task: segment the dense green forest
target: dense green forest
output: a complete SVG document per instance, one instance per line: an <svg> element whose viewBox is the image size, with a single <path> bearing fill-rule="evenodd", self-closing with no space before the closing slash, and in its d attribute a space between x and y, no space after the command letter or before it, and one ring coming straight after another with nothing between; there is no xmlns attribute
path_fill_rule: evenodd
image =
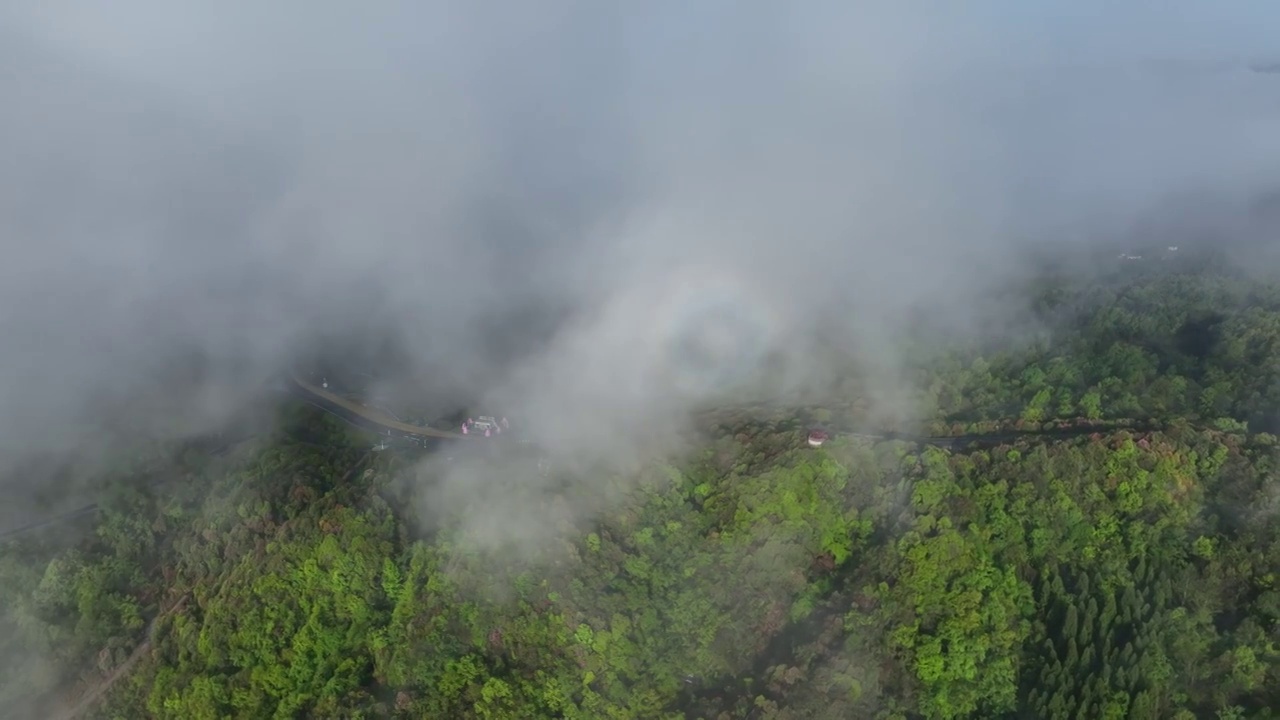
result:
<svg viewBox="0 0 1280 720"><path fill-rule="evenodd" d="M470 544L450 525L426 527L412 514L412 492L433 477L408 451L370 453L368 439L314 408L285 406L277 430L219 455L188 447L153 449L110 475L102 512L80 524L14 538L0 548L0 714L75 685L80 693L106 689L87 713L100 718L709 718L1269 718L1280 703L1280 488L1275 478L1280 392L1280 285L1207 264L1148 263L1089 278L1045 278L1025 303L1039 330L1023 342L929 348L907 371L920 391L921 424L933 435L1039 431L1065 424L1087 430L1004 437L954 448L841 434L860 423L857 397L834 397L823 407L722 410L700 418L704 440L689 453L655 462L637 475L593 479L621 495L598 515L568 519L552 493L526 511L552 525L553 540L534 553ZM803 441L813 421L835 428L834 440L815 450Z"/></svg>

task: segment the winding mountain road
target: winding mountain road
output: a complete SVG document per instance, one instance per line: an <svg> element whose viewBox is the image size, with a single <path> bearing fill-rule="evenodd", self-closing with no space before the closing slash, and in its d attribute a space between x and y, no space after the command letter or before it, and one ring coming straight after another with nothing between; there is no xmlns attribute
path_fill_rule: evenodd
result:
<svg viewBox="0 0 1280 720"><path fill-rule="evenodd" d="M383 436L409 438L423 445L451 440L482 440L477 436L405 423L378 409L362 405L309 382L291 370L287 375L287 391L294 396L347 422ZM1039 437L1048 440L1061 440L1097 433L1107 433L1120 431L1141 432L1162 429L1157 425L1146 422L1107 427L1078 426L1041 430L1010 431L950 436L927 436L896 432L862 432L848 427L827 427L831 435L855 438L871 442L902 441L954 450L1007 443ZM55 524L93 513L100 509L96 503L14 528L0 530L0 542Z"/></svg>
<svg viewBox="0 0 1280 720"><path fill-rule="evenodd" d="M359 404L306 381L294 371L290 371L288 377L295 391L311 403L354 424L361 425L377 431L381 434L418 438L429 438L435 440L472 440L477 438L459 433L405 423L380 410Z"/></svg>

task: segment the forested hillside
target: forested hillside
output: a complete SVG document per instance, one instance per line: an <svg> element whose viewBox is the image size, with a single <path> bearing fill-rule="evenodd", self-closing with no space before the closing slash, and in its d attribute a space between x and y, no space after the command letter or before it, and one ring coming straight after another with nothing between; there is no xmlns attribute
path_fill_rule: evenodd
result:
<svg viewBox="0 0 1280 720"><path fill-rule="evenodd" d="M1110 278L1042 283L1027 303L1043 331L1027 343L933 349L906 371L918 387L925 435L1000 435L951 448L849 435L847 429L867 430L857 397L833 397L827 407L720 410L700 418L703 440L689 453L655 461L636 476L600 476L622 498L587 518L564 512L553 492L526 510L553 527L537 553L471 545L452 524L426 525L415 515L414 488L434 480L409 452L370 453L368 439L314 408L285 406L276 432L215 455L193 448L164 448L111 475L103 511L79 524L15 537L0 547L0 711L28 712L54 699L67 708L96 687L106 690L86 716L106 718L705 718L1268 718L1280 704L1280 502L1275 431L1280 420L1280 286L1217 269L1141 268ZM817 450L804 442L813 421L832 427L833 439Z"/></svg>

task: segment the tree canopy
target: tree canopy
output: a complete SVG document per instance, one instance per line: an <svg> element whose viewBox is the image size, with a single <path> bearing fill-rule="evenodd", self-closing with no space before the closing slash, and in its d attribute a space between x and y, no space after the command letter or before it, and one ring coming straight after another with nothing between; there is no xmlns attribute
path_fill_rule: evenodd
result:
<svg viewBox="0 0 1280 720"><path fill-rule="evenodd" d="M921 355L908 371L922 395L924 434L970 436L955 445L855 435L857 397L833 397L825 407L720 410L702 419L703 444L685 457L658 459L629 479L601 478L626 491L601 511L560 523L536 558L472 544L450 522L424 529L404 499L407 485L425 482L404 452L369 453L367 439L314 408L287 406L275 433L220 456L178 447L114 472L99 515L81 522L84 536L38 531L0 546L0 708L63 699L68 686L106 689L89 711L102 718L775 718L1267 718L1280 703L1280 486L1275 482L1280 374L1280 286L1212 268L1194 272L1136 271L1118 279L1042 284L1030 302L1049 331L1041 338L1000 348L946 347ZM831 440L815 450L805 440L815 419L831 429Z"/></svg>

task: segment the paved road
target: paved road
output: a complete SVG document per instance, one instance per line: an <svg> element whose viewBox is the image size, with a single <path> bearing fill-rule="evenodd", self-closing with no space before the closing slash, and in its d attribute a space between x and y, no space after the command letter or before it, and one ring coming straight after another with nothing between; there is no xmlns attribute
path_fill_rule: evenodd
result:
<svg viewBox="0 0 1280 720"><path fill-rule="evenodd" d="M460 433L404 423L380 410L359 404L308 382L300 377L296 372L290 371L289 379L296 390L314 404L356 424L363 425L384 434L441 440L471 440L476 438Z"/></svg>
<svg viewBox="0 0 1280 720"><path fill-rule="evenodd" d="M0 532L0 541L44 527L95 512L99 509L99 505L95 503L74 510L56 515L46 519L10 529Z"/></svg>

